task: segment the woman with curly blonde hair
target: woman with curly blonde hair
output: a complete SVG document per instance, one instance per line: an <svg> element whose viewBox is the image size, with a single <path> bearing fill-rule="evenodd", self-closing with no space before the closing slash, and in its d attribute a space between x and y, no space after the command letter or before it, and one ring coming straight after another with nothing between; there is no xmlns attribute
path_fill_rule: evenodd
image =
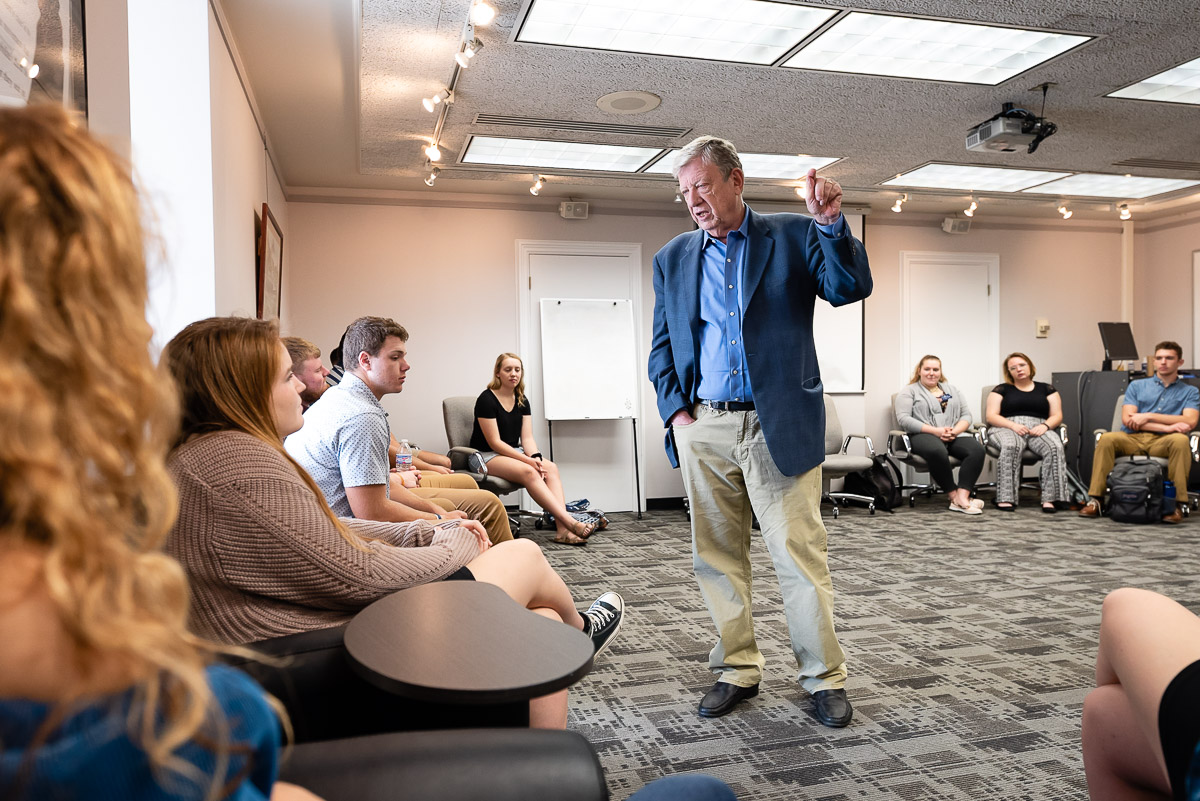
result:
<svg viewBox="0 0 1200 801"><path fill-rule="evenodd" d="M143 237L135 189L122 162L57 107L0 110L0 351L5 355L6 385L0 399L0 694L0 798L261 799L273 791L280 725L259 687L234 670L210 665L212 648L185 630L189 593L182 569L158 550L175 517L175 491L164 467L164 456L177 422L171 382L151 363Z"/></svg>

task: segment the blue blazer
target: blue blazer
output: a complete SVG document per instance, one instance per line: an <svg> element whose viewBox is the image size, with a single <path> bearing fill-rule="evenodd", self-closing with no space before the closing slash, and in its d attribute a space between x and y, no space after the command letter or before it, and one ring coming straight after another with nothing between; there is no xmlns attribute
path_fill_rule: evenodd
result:
<svg viewBox="0 0 1200 801"><path fill-rule="evenodd" d="M769 451L780 472L791 477L809 470L824 461L824 412L823 391L812 332L814 301L818 296L837 307L869 297L873 285L864 245L849 235L835 239L820 232L811 218L791 213L761 215L746 207L750 216L743 288L744 303L743 340L757 412ZM696 230L676 237L656 254L653 265L655 304L648 375L656 390L659 413L665 423L680 409L692 409L699 387L701 248L705 232ZM679 465L672 431L668 429L666 447L673 468Z"/></svg>

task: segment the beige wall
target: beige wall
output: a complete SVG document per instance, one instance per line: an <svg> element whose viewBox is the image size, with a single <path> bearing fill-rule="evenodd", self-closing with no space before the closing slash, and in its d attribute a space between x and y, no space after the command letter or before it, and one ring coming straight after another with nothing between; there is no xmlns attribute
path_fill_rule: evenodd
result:
<svg viewBox="0 0 1200 801"><path fill-rule="evenodd" d="M1169 339L1179 342L1185 350L1185 363L1194 368L1200 365L1197 348L1200 344L1193 341L1193 252L1200 249L1200 219L1193 218L1146 226L1135 238L1135 263L1138 269L1135 284L1135 339L1142 351L1148 355L1156 342Z"/></svg>
<svg viewBox="0 0 1200 801"><path fill-rule="evenodd" d="M867 301L865 425L874 439L883 436L890 425L889 396L906 382L914 365L902 363L900 269L901 250L999 254L1000 348L1005 353L1016 350L1029 354L1041 378L1048 381L1052 372L1097 368L1102 354L1096 322L1120 319L1120 223L1072 225L1023 220L1008 222L974 222L969 234L949 235L940 230L941 217L915 218L875 215L867 218L866 244L875 280L875 294ZM1035 337L1035 319L1045 317L1052 324L1049 337L1041 339ZM937 314L937 300L932 298L924 313ZM971 398L972 411L978 416L978 399ZM997 383L1001 380L998 363L995 368ZM944 366L953 376L953 365Z"/></svg>
<svg viewBox="0 0 1200 801"><path fill-rule="evenodd" d="M440 448L445 443L439 403L445 395L478 393L497 351L517 348L516 239L641 242L644 256L643 325L648 344L652 298L651 259L668 239L690 227L681 216L595 214L587 221L563 221L552 211L432 208L375 205L292 203L289 267L285 280L285 330L313 339L327 354L350 319L367 312L394 316L410 329L413 372L403 397L384 401L400 429ZM967 235L947 235L940 230L941 217L869 215L865 241L875 277L875 292L866 305L866 393L837 398L844 430L869 434L881 449L890 424L889 396L905 382L912 365L901 364L899 253L904 250L1000 254L1000 348L1028 352L1047 381L1052 372L1096 368L1102 356L1096 322L1120 319L1121 229L1119 221L1071 223L1039 220L977 221ZM1191 251L1200 229L1200 222L1147 235L1138 255L1139 281L1155 281L1171 269L1190 276ZM643 395L647 498L680 495L681 484L662 456L652 394L647 381ZM1190 338L1190 278L1153 324ZM1038 340L1033 326L1038 317L1050 319L1050 337ZM937 314L937 299L931 299L927 313Z"/></svg>
<svg viewBox="0 0 1200 801"><path fill-rule="evenodd" d="M446 449L440 401L448 395L477 395L489 380L493 362L499 351L519 351L516 240L639 242L644 258L642 297L643 352L648 351L652 309L651 261L655 252L674 236L690 228L690 223L674 212L669 217L596 214L585 220L560 219L556 206L546 211L434 208L404 206L292 203L290 253L285 281L284 332L313 340L327 356L350 321L366 313L393 317L409 330L410 375L403 394L384 399L394 433L434 450ZM682 483L666 462L653 393L648 381L644 383L641 447L646 498L681 496Z"/></svg>
<svg viewBox="0 0 1200 801"><path fill-rule="evenodd" d="M279 182L268 160L264 143L215 16L210 6L209 27L213 172L215 263L215 306L217 315L254 316L256 311L255 237L254 218L266 201L283 232L285 277L290 257L290 243L287 207Z"/></svg>

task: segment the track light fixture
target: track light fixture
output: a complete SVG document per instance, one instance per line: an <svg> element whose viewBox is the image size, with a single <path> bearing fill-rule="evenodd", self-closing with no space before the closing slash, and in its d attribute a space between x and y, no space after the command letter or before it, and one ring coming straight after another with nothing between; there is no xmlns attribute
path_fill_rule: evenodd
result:
<svg viewBox="0 0 1200 801"><path fill-rule="evenodd" d="M473 24L480 25L487 25L493 20L497 13L495 7L491 5L485 0L476 0L472 6L470 13L470 20Z"/></svg>
<svg viewBox="0 0 1200 801"><path fill-rule="evenodd" d="M453 70L449 83L432 96L422 99L422 104L426 111L436 114L437 118L429 146L424 148L424 153L431 165L441 160L440 140L442 136L450 104L454 102L454 94L461 76L483 44L475 35L475 25L487 25L496 17L496 8L486 0L468 0L469 6L468 18L464 21L458 51L455 55L457 68ZM425 183L433 187L439 172L438 167L432 167ZM541 189L540 175L536 188Z"/></svg>
<svg viewBox="0 0 1200 801"><path fill-rule="evenodd" d="M1122 220L1131 220L1132 214L1127 204L1121 204L1119 208L1119 218Z"/></svg>
<svg viewBox="0 0 1200 801"><path fill-rule="evenodd" d="M974 214L978 207L978 203L972 199L969 206L963 211L964 215L970 218L974 216Z"/></svg>
<svg viewBox="0 0 1200 801"><path fill-rule="evenodd" d="M544 186L544 176L538 175L535 181L529 190L532 195L537 196Z"/></svg>
<svg viewBox="0 0 1200 801"><path fill-rule="evenodd" d="M1059 206L1057 210L1062 216L1064 220L1070 219L1073 215L1073 211L1071 211L1065 204Z"/></svg>
<svg viewBox="0 0 1200 801"><path fill-rule="evenodd" d="M898 213L902 212L902 205L909 199L907 193L904 193L901 197L897 198L894 204L891 208L892 212Z"/></svg>
<svg viewBox="0 0 1200 801"><path fill-rule="evenodd" d="M422 104L427 112L433 113L441 103L449 103L453 102L453 97L450 90L443 88L433 95L422 100Z"/></svg>
<svg viewBox="0 0 1200 801"><path fill-rule="evenodd" d="M482 42L478 38L474 38L462 44L462 49L455 56L455 60L461 69L467 69L470 65L471 61L479 50L483 48Z"/></svg>

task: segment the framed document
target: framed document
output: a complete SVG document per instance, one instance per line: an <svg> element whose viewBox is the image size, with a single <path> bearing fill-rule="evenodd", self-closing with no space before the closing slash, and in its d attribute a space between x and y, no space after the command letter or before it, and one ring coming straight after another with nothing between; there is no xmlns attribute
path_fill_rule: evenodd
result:
<svg viewBox="0 0 1200 801"><path fill-rule="evenodd" d="M260 223L257 252L257 290L256 295L257 317L261 319L278 319L280 315L282 271L282 232L267 203L263 203Z"/></svg>

